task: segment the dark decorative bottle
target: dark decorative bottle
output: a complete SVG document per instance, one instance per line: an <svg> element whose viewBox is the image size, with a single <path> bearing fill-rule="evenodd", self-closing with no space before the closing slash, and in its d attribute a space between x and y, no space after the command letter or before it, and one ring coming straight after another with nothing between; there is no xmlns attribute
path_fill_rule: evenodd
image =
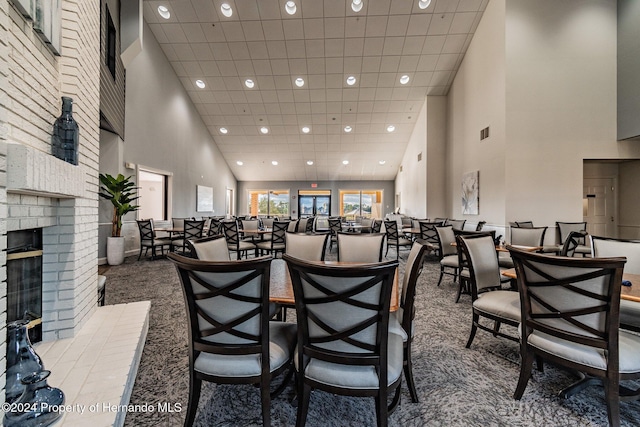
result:
<svg viewBox="0 0 640 427"><path fill-rule="evenodd" d="M78 165L79 135L79 128L72 114L73 99L69 97L62 97L62 114L55 122L53 126L52 145L52 151L54 156L72 164Z"/></svg>
<svg viewBox="0 0 640 427"><path fill-rule="evenodd" d="M58 409L65 401L64 393L60 389L49 386L46 380L51 371L43 370L43 371L25 376L22 381L25 387L24 391L18 400L16 400L5 415L4 422L4 427L42 427L51 425L61 417L64 413Z"/></svg>
<svg viewBox="0 0 640 427"><path fill-rule="evenodd" d="M40 358L31 345L28 335L27 325L29 321L24 319L11 322L7 324L7 353L6 376L6 402L11 403L17 400L23 392L25 387L21 381L23 377L42 371L44 367Z"/></svg>

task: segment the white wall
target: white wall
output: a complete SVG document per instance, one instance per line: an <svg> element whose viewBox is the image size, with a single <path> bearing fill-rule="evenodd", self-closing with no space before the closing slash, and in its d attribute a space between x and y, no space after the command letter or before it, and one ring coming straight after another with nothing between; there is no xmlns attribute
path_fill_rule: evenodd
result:
<svg viewBox="0 0 640 427"><path fill-rule="evenodd" d="M618 185L619 205L618 232L620 238L640 239L640 195L638 191L638 183L640 183L640 160L636 160L619 164L619 178Z"/></svg>
<svg viewBox="0 0 640 427"><path fill-rule="evenodd" d="M454 218L464 218L470 223L476 223L481 220L487 221L488 228L494 226L500 229L505 223L506 202L505 197L505 183L506 179L505 162L506 141L505 136L505 30L504 26L505 12L505 0L492 0L488 5L458 72L448 95L447 112L446 195L447 208L443 215ZM462 215L461 190L461 181L464 174L475 170L479 170L479 215ZM490 126L490 137L480 141L480 129ZM504 234L503 230L497 233Z"/></svg>
<svg viewBox="0 0 640 427"><path fill-rule="evenodd" d="M444 190L446 186L446 176L445 163L447 144L447 96L427 96L427 136L426 171L427 175L426 190L426 202L427 206L426 217L430 218L445 217L446 207L446 194Z"/></svg>

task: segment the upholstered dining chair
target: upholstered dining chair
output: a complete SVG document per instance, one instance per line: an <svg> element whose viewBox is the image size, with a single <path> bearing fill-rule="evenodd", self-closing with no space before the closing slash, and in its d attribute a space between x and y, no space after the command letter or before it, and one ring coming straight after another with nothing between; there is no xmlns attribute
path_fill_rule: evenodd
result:
<svg viewBox="0 0 640 427"><path fill-rule="evenodd" d="M137 220L137 224L139 229L140 241L140 249L138 260L139 262L144 248L146 256L150 248L152 252L152 259L156 259L157 253L157 248L160 248L162 256L164 253L164 247L167 246L169 250L174 242L168 238L157 238L153 226L153 220L150 219L146 220Z"/></svg>
<svg viewBox="0 0 640 427"><path fill-rule="evenodd" d="M386 220L384 221L386 237L386 242L387 248L385 254L385 258L387 255L390 247L394 247L396 251L396 260L400 259L399 258L400 248L410 248L412 246L413 242L400 234L398 227L398 223L393 220Z"/></svg>
<svg viewBox="0 0 640 427"><path fill-rule="evenodd" d="M207 262L170 254L170 259L175 264L182 286L188 317L189 343L189 396L185 426L193 425L197 410L202 381L224 384L259 384L261 397L263 425L270 426L270 380L290 367L296 338L296 325L280 321L270 322L268 312L270 269L271 257L266 257L241 261ZM278 394L285 386L280 386L273 394Z"/></svg>
<svg viewBox="0 0 640 427"><path fill-rule="evenodd" d="M384 222L380 219L373 219L371 225L371 233L379 233L381 232L382 222Z"/></svg>
<svg viewBox="0 0 640 427"><path fill-rule="evenodd" d="M450 225L452 226L454 230L463 230L466 222L466 220L447 219L445 222L445 225Z"/></svg>
<svg viewBox="0 0 640 427"><path fill-rule="evenodd" d="M478 329L484 330L490 333L518 342L517 333L511 336L500 331L500 325L506 324L517 328L520 322L520 304L518 292L507 290L502 290L502 281L494 241L491 235L481 234L474 235L458 235L457 240L468 261L468 265L472 303L472 326L466 347L470 348ZM493 322L492 327L487 326L481 322L481 317Z"/></svg>
<svg viewBox="0 0 640 427"><path fill-rule="evenodd" d="M408 388L413 402L416 403L419 401L412 370L412 357L411 353L413 337L414 338L415 300L417 280L422 270L424 256L428 249L427 243L420 239L416 239L413 244L410 252L408 256L403 277L400 300L400 306L396 312L390 314L389 327L389 332L399 334L403 340L403 368Z"/></svg>
<svg viewBox="0 0 640 427"><path fill-rule="evenodd" d="M230 261L230 255L226 241L223 235L215 235L193 240L188 240L187 242L192 258L209 261Z"/></svg>
<svg viewBox="0 0 640 427"><path fill-rule="evenodd" d="M238 225L237 221L230 221L222 223L224 233L229 251L236 252L237 254L237 259L240 260L243 252L246 258L249 250L253 250L257 252L256 246L253 242L241 240L240 234L238 229Z"/></svg>
<svg viewBox="0 0 640 427"><path fill-rule="evenodd" d="M471 278L469 268L469 261L467 258L466 254L462 249L462 245L457 244L457 236L490 236L495 242L495 230L485 231L459 230L454 230L454 235L456 238L456 250L458 258L458 278L459 286L455 301L458 304L461 294L472 295L471 290ZM509 278L501 276L501 282L510 282Z"/></svg>
<svg viewBox="0 0 640 427"><path fill-rule="evenodd" d="M587 222L556 222L556 226L560 237L560 242L559 247L561 247L569 236L570 233L574 231L580 232L584 232L584 237L580 241L578 246L576 247L575 252L579 254L583 257L591 253L591 248L587 244Z"/></svg>
<svg viewBox="0 0 640 427"><path fill-rule="evenodd" d="M533 357L537 355L555 364L576 370L590 376L602 379L610 426L620 426L620 380L640 378L640 336L618 328L621 284L625 258L575 258L548 256L511 249L516 271L522 310L520 375L514 395L515 399L521 399L531 375Z"/></svg>
<svg viewBox="0 0 640 427"><path fill-rule="evenodd" d="M571 257L575 255L576 250L580 245L584 245L585 240L587 236L587 231L571 231L565 240L560 251L560 256Z"/></svg>
<svg viewBox="0 0 640 427"><path fill-rule="evenodd" d="M173 246L180 248L180 253L185 254L189 254L189 249L187 241L192 240L200 239L203 235L204 226L205 220L195 220L185 219L183 222L183 232L178 239L174 240Z"/></svg>
<svg viewBox="0 0 640 427"><path fill-rule="evenodd" d="M291 233L287 232L285 236L286 244L285 253L298 258L310 261L324 261L325 257L325 250L329 234L317 234Z"/></svg>
<svg viewBox="0 0 640 427"><path fill-rule="evenodd" d="M436 227L442 225L437 222L423 221L419 221L420 234L420 238L428 244L429 250L433 251L436 256L440 259L439 252L439 239Z"/></svg>
<svg viewBox="0 0 640 427"><path fill-rule="evenodd" d="M337 241L337 235L342 229L342 221L338 218L328 218L330 236L329 247L329 251L331 251L334 243L338 244Z"/></svg>
<svg viewBox="0 0 640 427"><path fill-rule="evenodd" d="M640 275L640 240L621 239L609 238L597 236L590 236L590 239L593 257L626 257L627 263L625 264L624 273ZM626 300L620 300L620 324L622 328L640 332L640 303ZM638 286L640 283L632 283L632 285Z"/></svg>
<svg viewBox="0 0 640 427"><path fill-rule="evenodd" d="M547 227L530 227L511 227L511 245L522 246L539 247L543 248L544 237L547 229ZM513 262L509 254L505 252L501 252L499 259L499 263L501 267L508 268L513 268L514 266Z"/></svg>
<svg viewBox="0 0 640 427"><path fill-rule="evenodd" d="M457 249L453 244L455 241L455 235L452 226L448 226L437 226L436 231L438 235L439 252L440 262L440 276L437 285L438 287L441 283L444 275L447 274L453 276L453 281L456 282L459 270L459 261L457 253Z"/></svg>
<svg viewBox="0 0 640 427"><path fill-rule="evenodd" d="M314 231L314 226L316 217L308 217L306 223L304 232L307 233L313 233Z"/></svg>
<svg viewBox="0 0 640 427"><path fill-rule="evenodd" d="M517 221L514 223L516 228L533 228L534 226L532 221Z"/></svg>
<svg viewBox="0 0 640 427"><path fill-rule="evenodd" d="M382 261L382 253L385 235L384 233L349 233L339 232L337 237L338 239L338 261L347 262L352 262L373 263Z"/></svg>
<svg viewBox="0 0 640 427"><path fill-rule="evenodd" d="M482 231L483 228L486 223L486 221L479 221L476 226L476 231Z"/></svg>
<svg viewBox="0 0 640 427"><path fill-rule="evenodd" d="M208 236L212 236L220 234L223 234L222 223L222 218L212 217L211 218L211 219L208 231Z"/></svg>
<svg viewBox="0 0 640 427"><path fill-rule="evenodd" d="M284 253L286 248L286 240L285 238L289 224L288 221L278 222L273 222L272 227L271 239L267 241L258 242L256 245L261 255L265 252L269 253L276 257L278 252Z"/></svg>
<svg viewBox="0 0 640 427"><path fill-rule="evenodd" d="M305 261L285 254L294 290L298 328L297 350L294 359L297 375L298 404L296 426L304 426L310 402L311 389L318 389L340 395L374 397L378 426L387 426L389 412L393 410L399 401L403 362L402 338L396 334L388 332L390 300L394 277L398 262L392 261L373 264L331 265ZM394 398L390 408L387 401L388 395L395 390Z"/></svg>

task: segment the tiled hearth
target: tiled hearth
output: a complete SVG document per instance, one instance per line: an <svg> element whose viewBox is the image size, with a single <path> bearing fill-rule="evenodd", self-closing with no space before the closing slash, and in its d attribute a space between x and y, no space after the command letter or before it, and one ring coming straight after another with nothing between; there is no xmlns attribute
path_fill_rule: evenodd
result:
<svg viewBox="0 0 640 427"><path fill-rule="evenodd" d="M46 369L52 371L48 381L49 385L60 388L66 395L65 405L69 410L56 425L67 427L102 427L123 425L127 411L118 410L119 405L128 405L148 329L150 301L132 303L99 307L74 337L36 344L34 348L44 362Z"/></svg>

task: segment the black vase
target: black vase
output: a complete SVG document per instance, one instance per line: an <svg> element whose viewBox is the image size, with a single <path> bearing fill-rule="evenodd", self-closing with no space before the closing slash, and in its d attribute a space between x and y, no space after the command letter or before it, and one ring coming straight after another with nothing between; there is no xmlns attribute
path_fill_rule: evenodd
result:
<svg viewBox="0 0 640 427"><path fill-rule="evenodd" d="M7 354L6 377L6 402L11 403L18 399L23 392L25 387L21 380L28 375L41 372L44 368L41 360L31 345L28 335L27 325L30 321L22 319L11 322L7 325Z"/></svg>
<svg viewBox="0 0 640 427"><path fill-rule="evenodd" d="M52 154L56 157L77 166L78 162L79 136L79 128L73 117L72 111L73 101L71 97L62 97L62 114L55 122L53 126L52 145Z"/></svg>
<svg viewBox="0 0 640 427"><path fill-rule="evenodd" d="M51 371L43 370L43 371L26 376L21 380L25 387L24 391L18 400L15 401L9 411L5 414L4 421L4 427L40 427L49 426L60 418L64 413L58 409L64 404L65 400L64 394L60 389L49 386L46 380Z"/></svg>

